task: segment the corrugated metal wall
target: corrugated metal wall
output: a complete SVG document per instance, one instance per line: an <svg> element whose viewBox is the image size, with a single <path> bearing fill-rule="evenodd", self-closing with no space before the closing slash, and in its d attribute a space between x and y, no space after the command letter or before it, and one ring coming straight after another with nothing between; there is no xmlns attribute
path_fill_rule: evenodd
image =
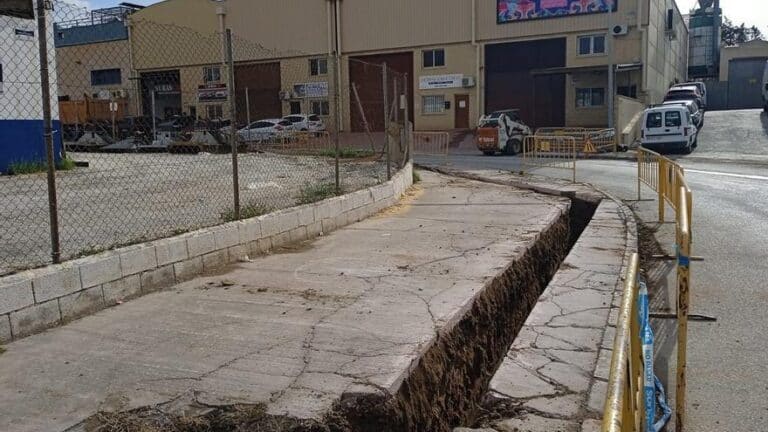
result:
<svg viewBox="0 0 768 432"><path fill-rule="evenodd" d="M267 63L243 65L235 65L235 86L237 93L236 98L238 123L243 124L247 121L246 88L248 92L248 101L250 105L250 117L252 121L269 118L282 118L282 103L280 99L281 81L280 62Z"/></svg>
<svg viewBox="0 0 768 432"><path fill-rule="evenodd" d="M752 58L732 60L729 66L728 95L728 109L749 109L762 108L763 104L761 87L762 87L763 74L768 58Z"/></svg>
<svg viewBox="0 0 768 432"><path fill-rule="evenodd" d="M520 109L522 119L531 127L561 126L565 124L565 74L534 76L530 73L536 69L562 67L566 66L566 38L557 38L538 41L487 45L485 54L486 64L486 112L504 109Z"/></svg>
<svg viewBox="0 0 768 432"><path fill-rule="evenodd" d="M356 86L367 122L372 131L379 132L384 130L384 117L383 94L382 69L378 66L386 62L388 67L401 75L408 74L409 77L413 77L413 52L405 52L382 55L351 57L349 63L349 72L350 80L349 84L351 128L355 132L364 132L364 122L353 93L352 86ZM413 113L413 96L414 92L413 79L409 79L409 96L410 112ZM389 98L391 104L393 99L391 88ZM390 83L394 75L390 73Z"/></svg>

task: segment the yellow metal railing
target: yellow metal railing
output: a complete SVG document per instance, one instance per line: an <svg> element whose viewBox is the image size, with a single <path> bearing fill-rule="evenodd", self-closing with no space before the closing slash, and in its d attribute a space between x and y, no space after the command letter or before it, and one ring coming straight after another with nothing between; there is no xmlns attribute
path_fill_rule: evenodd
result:
<svg viewBox="0 0 768 432"><path fill-rule="evenodd" d="M572 174L572 181L576 182L576 164L578 151L575 138L570 136L551 135L545 136L543 135L525 136L522 157L523 171L535 168L550 168L571 170Z"/></svg>
<svg viewBox="0 0 768 432"><path fill-rule="evenodd" d="M643 360L640 331L638 304L637 300L639 288L638 280L639 264L639 258L637 254L633 254L626 275L624 292L614 341L612 361L604 412L603 425L603 432L620 432L639 431L643 430L644 415L643 378Z"/></svg>
<svg viewBox="0 0 768 432"><path fill-rule="evenodd" d="M637 152L638 170L638 201L640 197L642 184L646 184L658 193L660 222L664 221L666 203L676 211L677 284L677 313L678 329L677 334L676 399L676 432L683 432L685 417L687 351L687 330L690 299L690 264L692 245L692 223L693 195L686 182L684 169L674 161L641 147ZM604 413L603 432L645 431L643 402L637 400L643 385L642 367L641 340L636 302L637 294L637 256L634 255L628 271L621 312L618 322Z"/></svg>

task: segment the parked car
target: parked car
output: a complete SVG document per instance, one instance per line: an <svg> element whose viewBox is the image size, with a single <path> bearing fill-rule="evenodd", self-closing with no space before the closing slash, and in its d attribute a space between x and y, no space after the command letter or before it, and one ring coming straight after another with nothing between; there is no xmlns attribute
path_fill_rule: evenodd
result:
<svg viewBox="0 0 768 432"><path fill-rule="evenodd" d="M697 102L700 107L703 105L703 100L701 94L696 86L686 86L684 87L671 88L667 93L664 99L664 102L671 101L692 100Z"/></svg>
<svg viewBox="0 0 768 432"><path fill-rule="evenodd" d="M687 107L682 105L662 105L644 110L641 134L641 142L643 147L662 153L678 151L689 155L697 145L698 130Z"/></svg>
<svg viewBox="0 0 768 432"><path fill-rule="evenodd" d="M325 124L319 116L314 114L309 115L301 114L290 115L283 118L283 120L289 121L292 125L294 130L307 132L324 132L326 128Z"/></svg>
<svg viewBox="0 0 768 432"><path fill-rule="evenodd" d="M677 84L671 87L671 89L684 88L694 86L698 89L699 94L701 95L702 103L699 108L702 110L707 110L707 88L705 82L689 82L685 83Z"/></svg>
<svg viewBox="0 0 768 432"><path fill-rule="evenodd" d="M237 133L240 139L247 142L255 141L260 142L289 136L294 129L292 123L283 119L265 119L254 122L238 131Z"/></svg>
<svg viewBox="0 0 768 432"><path fill-rule="evenodd" d="M681 101L668 101L663 103L662 105L667 105L671 106L676 105L681 105L686 107L689 111L693 120L694 124L697 126L698 130L702 129L704 122L704 111L700 109L698 105L695 101L687 100Z"/></svg>

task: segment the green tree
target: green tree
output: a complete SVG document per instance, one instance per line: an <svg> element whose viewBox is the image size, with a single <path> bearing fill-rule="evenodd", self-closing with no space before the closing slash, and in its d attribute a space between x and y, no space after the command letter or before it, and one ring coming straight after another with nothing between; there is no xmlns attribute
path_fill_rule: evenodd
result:
<svg viewBox="0 0 768 432"><path fill-rule="evenodd" d="M765 40L763 35L759 28L753 25L754 26L747 27L745 23L741 23L740 25L736 25L726 17L724 17L722 28L721 30L723 43L727 46L732 46L744 43L753 40Z"/></svg>

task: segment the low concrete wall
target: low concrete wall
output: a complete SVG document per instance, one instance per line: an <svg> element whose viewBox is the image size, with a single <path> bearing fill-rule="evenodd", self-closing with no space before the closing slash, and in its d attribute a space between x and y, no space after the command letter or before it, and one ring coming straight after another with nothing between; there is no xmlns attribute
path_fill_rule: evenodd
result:
<svg viewBox="0 0 768 432"><path fill-rule="evenodd" d="M617 130L620 134L620 142L625 145L629 146L635 142L639 137L641 115L645 108L645 104L635 99L622 96L617 96L617 113L616 117L617 123Z"/></svg>
<svg viewBox="0 0 768 432"><path fill-rule="evenodd" d="M361 220L395 204L412 183L412 166L409 164L389 181L380 185L323 201L279 211L255 218L226 224L174 237L119 249L88 257L0 278L0 343L18 339L65 323L145 294L160 290L247 257L265 253L283 245L309 239Z"/></svg>

